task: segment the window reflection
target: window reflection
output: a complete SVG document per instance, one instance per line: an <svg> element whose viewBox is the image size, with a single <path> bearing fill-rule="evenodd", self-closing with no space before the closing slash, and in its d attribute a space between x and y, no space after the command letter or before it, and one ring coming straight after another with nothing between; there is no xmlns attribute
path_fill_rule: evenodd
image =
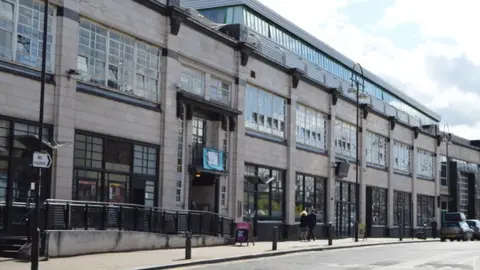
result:
<svg viewBox="0 0 480 270"><path fill-rule="evenodd" d="M396 170L404 172L409 173L411 172L412 152L412 146L396 141L394 141L394 161L393 168Z"/></svg>

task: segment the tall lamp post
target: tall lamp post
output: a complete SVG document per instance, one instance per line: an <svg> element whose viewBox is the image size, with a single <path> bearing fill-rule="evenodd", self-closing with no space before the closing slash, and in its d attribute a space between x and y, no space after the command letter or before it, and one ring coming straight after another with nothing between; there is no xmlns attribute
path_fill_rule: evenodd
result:
<svg viewBox="0 0 480 270"><path fill-rule="evenodd" d="M46 84L46 62L48 27L49 0L45 0L44 5L44 10L42 50L41 77L40 95L39 114L39 130L38 134L39 140L39 152L43 152L43 138L44 116L45 82ZM39 223L40 215L40 200L41 186L42 168L38 168L38 177L35 182L35 208L33 222L33 229L31 255L31 270L38 270L39 262L40 233Z"/></svg>
<svg viewBox="0 0 480 270"><path fill-rule="evenodd" d="M362 99L368 98L368 96L365 92L365 80L364 76L363 67L359 63L355 63L353 67L351 78L351 85L348 91L350 93L356 93L356 159L355 192L355 207L356 211L355 224L355 233L354 231L355 238L355 242L358 242L358 229L360 217L360 198L359 175L360 166L359 157L359 130L360 128L359 123L360 119L359 115L360 107L360 100ZM360 79L355 71L355 68L358 66L360 70Z"/></svg>

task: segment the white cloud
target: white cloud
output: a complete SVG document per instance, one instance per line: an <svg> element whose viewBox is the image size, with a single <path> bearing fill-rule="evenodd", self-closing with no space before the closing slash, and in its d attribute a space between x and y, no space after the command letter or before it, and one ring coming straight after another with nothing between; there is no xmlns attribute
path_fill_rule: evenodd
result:
<svg viewBox="0 0 480 270"><path fill-rule="evenodd" d="M397 86L406 93L435 111L444 110L455 111L460 116L480 115L480 95L476 92L467 92L463 89L452 87L446 88L430 77L427 71L426 57L431 56L443 56L449 59L465 54L475 63L480 63L480 39L472 31L475 25L480 25L480 16L475 14L480 8L480 1L474 0L459 0L455 1L439 0L424 0L420 1L406 0L397 0L393 6L385 10L384 16L372 30L353 25L341 10L351 4L363 0L343 0L339 1L323 0L297 0L295 5L291 5L291 1L283 0L260 0L265 4L310 33L386 80ZM374 29L391 30L403 23L412 23L418 25L425 39L423 43L410 50L403 49L392 41L378 34ZM451 131L462 137L469 139L480 138L480 121L471 126L449 123ZM433 38L446 38L452 38L457 44L443 44Z"/></svg>

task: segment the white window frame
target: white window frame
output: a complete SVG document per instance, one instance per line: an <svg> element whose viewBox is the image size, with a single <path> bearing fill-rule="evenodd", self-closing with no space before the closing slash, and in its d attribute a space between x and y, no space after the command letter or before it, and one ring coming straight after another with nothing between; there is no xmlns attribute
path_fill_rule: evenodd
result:
<svg viewBox="0 0 480 270"><path fill-rule="evenodd" d="M435 173L436 169L436 157L435 153L427 151L423 149L417 148L417 154L416 163L417 175L423 177L430 179L434 179L436 175Z"/></svg>
<svg viewBox="0 0 480 270"><path fill-rule="evenodd" d="M210 99L216 101L229 105L231 104L231 93L232 85L224 80L218 78L214 76L211 76L210 81L210 87L208 95Z"/></svg>
<svg viewBox="0 0 480 270"><path fill-rule="evenodd" d="M83 17L79 21L79 40L78 42L79 50L77 54L77 67L80 73L78 79L84 83L96 85L113 91L132 96L136 98L143 99L157 103L160 102L160 91L162 64L161 48L160 47L138 39L124 33L119 32ZM116 88L108 87L110 64L110 56L119 58L110 54L112 40L111 35L113 33L133 41L133 67L129 71L130 83L118 80L118 85L123 85ZM92 55L83 55L81 48L82 30L88 31L89 35L88 41L89 41L88 49L91 50L91 41L92 32L90 28L88 30L81 27L82 21L106 31L106 35L96 35L106 39L105 44L99 44L105 47L104 75L98 77L96 69L92 74L83 72L80 67L80 58L86 58L90 62ZM119 74L117 78L124 78L126 74ZM103 82L90 82L94 78ZM143 83L138 80L139 76L143 76ZM149 63L141 64L140 59L144 60ZM87 62L87 72L91 66ZM148 75L149 71L152 74L157 73L152 76ZM156 68L149 67L152 63ZM97 64L98 58L93 58ZM141 57L144 53L146 57ZM155 54L151 51L156 50Z"/></svg>
<svg viewBox="0 0 480 270"><path fill-rule="evenodd" d="M180 77L180 86L182 90L195 94L200 96L205 97L205 83L206 73L197 69L183 65L182 64L182 69ZM196 85L201 88L195 87Z"/></svg>
<svg viewBox="0 0 480 270"><path fill-rule="evenodd" d="M343 157L351 158L356 159L356 146L357 148L356 141L356 126L341 120L337 119L335 121L335 153Z"/></svg>
<svg viewBox="0 0 480 270"><path fill-rule="evenodd" d="M23 66L34 69L39 70L41 69L41 59L42 57L41 52L42 48L40 43L43 41L43 34L38 38L37 51L37 58L39 66L34 66L23 63L16 60L17 54L18 28L20 17L20 0L0 0L0 6L4 2L11 4L13 4L13 28L12 35L11 58L6 58L0 57L0 60L9 62L14 63L17 65ZM52 10L52 14L49 19L49 25L51 28L51 32L52 40L50 46L50 55L47 54L47 58L50 57L50 61L47 61L46 70L49 73L54 73L55 65L56 27L56 19L57 7L50 3L48 8ZM39 18L39 27L38 31L43 31L43 22L44 18ZM33 0L33 3L37 3L42 5L41 11L43 14L44 6L44 2L35 0ZM31 43L30 44L30 50L32 50ZM0 30L0 31L4 31L11 32L6 30Z"/></svg>
<svg viewBox="0 0 480 270"><path fill-rule="evenodd" d="M327 138L328 134L327 129L327 116L323 113L298 103L296 105L296 142L302 144L314 147L319 149L326 150L327 148Z"/></svg>
<svg viewBox="0 0 480 270"><path fill-rule="evenodd" d="M388 166L388 138L378 134L368 131L367 132L366 137L365 158L367 163L384 167Z"/></svg>
<svg viewBox="0 0 480 270"><path fill-rule="evenodd" d="M257 87L247 84L245 91L245 127L248 129L253 130L278 137L285 138L286 136L287 120L287 103L285 98L266 91Z"/></svg>
<svg viewBox="0 0 480 270"><path fill-rule="evenodd" d="M394 161L393 166L394 170L406 173L411 173L412 171L412 157L413 147L409 145L395 140L393 145L394 151Z"/></svg>

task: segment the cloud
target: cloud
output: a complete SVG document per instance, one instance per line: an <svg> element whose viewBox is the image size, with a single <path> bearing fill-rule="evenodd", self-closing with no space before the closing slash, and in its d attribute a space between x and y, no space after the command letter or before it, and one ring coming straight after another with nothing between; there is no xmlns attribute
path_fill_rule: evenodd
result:
<svg viewBox="0 0 480 270"><path fill-rule="evenodd" d="M441 114L448 123L452 132L459 136L469 139L480 138L480 122L475 119L475 115L480 115L480 101L479 88L480 78L476 77L480 70L480 38L473 34L471 29L480 24L480 16L475 14L480 7L480 0L437 1L429 0L416 1L410 0L394 0L387 9L375 11L383 14L372 14L372 17L380 18L372 28L371 23L364 24L357 18L347 16L353 11L343 12L352 5L360 12L367 13L372 10L364 7L359 2L375 2L375 0L298 0L294 6L288 0L260 0L265 4L302 28L376 74L433 110ZM418 29L415 40L409 38L409 32L401 27L407 24ZM408 46L404 46L406 42L402 44L402 40L408 39ZM395 31L395 38L390 38Z"/></svg>

